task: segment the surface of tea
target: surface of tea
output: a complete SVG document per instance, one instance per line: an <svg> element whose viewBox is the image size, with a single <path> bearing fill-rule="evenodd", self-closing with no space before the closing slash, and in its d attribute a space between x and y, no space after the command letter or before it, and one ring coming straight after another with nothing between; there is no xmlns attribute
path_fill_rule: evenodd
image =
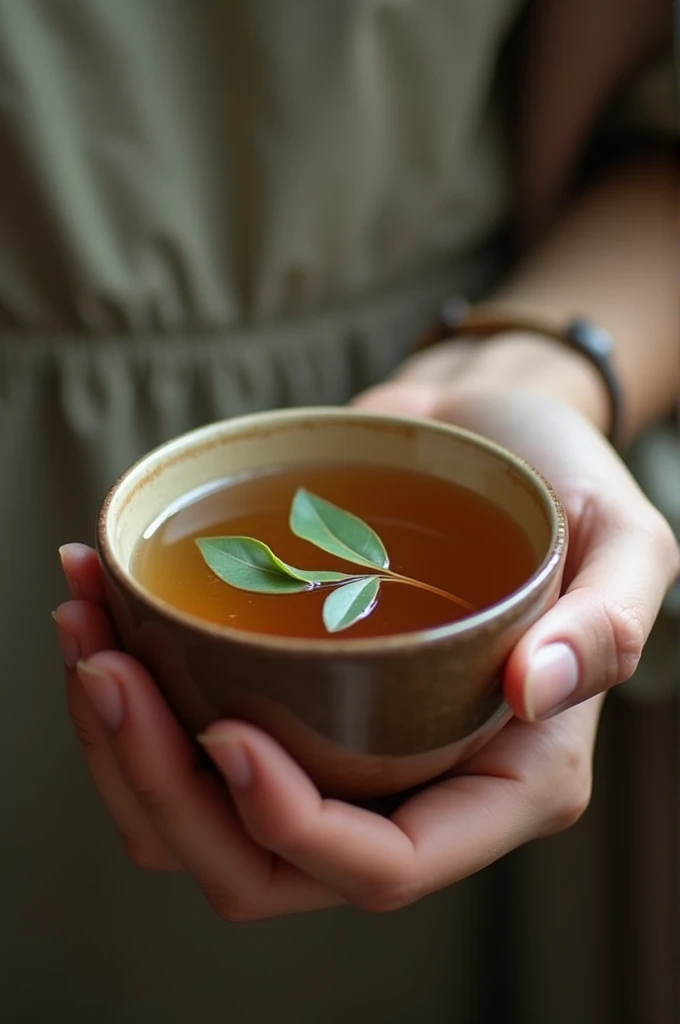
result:
<svg viewBox="0 0 680 1024"><path fill-rule="evenodd" d="M480 611L510 594L529 577L538 565L526 536L504 511L473 492L448 482L409 471L375 466L337 465L333 467L301 467L227 481L187 497L186 502L155 524L139 544L132 565L133 574L145 588L171 605L208 621L250 631L291 637L328 638L322 619L322 608L328 589L281 595L252 593L234 588L216 577L206 564L195 542L197 537L233 535L251 536L268 544L279 557L300 568L357 572L357 568L332 556L290 533L288 515L295 491L301 486L363 519L379 534L389 553L391 569L462 597ZM439 626L459 619L468 613L443 597L400 583L388 581L381 584L377 608L342 635L348 639L389 635Z"/></svg>

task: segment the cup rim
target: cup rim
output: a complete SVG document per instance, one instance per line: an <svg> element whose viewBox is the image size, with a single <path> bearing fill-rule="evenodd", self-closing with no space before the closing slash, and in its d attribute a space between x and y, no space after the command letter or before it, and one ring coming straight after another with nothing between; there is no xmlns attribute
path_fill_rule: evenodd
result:
<svg viewBox="0 0 680 1024"><path fill-rule="evenodd" d="M137 599L176 624L248 648L265 649L272 653L305 655L358 656L390 654L474 633L505 617L527 603L553 573L562 559L568 539L567 517L559 498L548 480L525 459L494 441L459 426L428 419L353 409L349 407L307 406L251 413L210 423L179 435L153 448L122 473L109 489L100 507L96 529L96 548L99 557L119 585L131 591ZM241 434L249 429L275 428L286 422L312 420L375 422L450 436L499 458L512 466L542 499L550 520L550 539L545 557L527 580L503 599L459 620L438 626L405 633L367 638L311 638L289 637L243 630L211 622L175 607L145 588L120 561L110 534L112 506L121 489L151 472L160 472L164 466L203 444L232 433Z"/></svg>

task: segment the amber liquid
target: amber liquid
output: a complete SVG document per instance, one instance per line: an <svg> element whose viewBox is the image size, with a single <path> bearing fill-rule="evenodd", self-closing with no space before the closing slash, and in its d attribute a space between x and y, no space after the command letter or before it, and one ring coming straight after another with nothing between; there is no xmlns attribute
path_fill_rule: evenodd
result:
<svg viewBox="0 0 680 1024"><path fill-rule="evenodd" d="M459 596L479 611L497 602L517 589L537 568L537 560L523 531L498 507L473 492L443 480L403 470L351 465L328 467L312 466L265 473L224 483L193 496L159 522L138 545L132 566L135 577L151 592L177 608L211 622L249 631L292 637L317 638L329 637L322 623L322 608L328 589L281 595L255 594L234 588L217 578L206 565L194 540L202 536L241 535L264 540L280 558L300 568L362 572L362 568L343 562L291 534L287 515L296 489L301 486L365 520L380 535L388 551L392 570ZM363 638L397 634L444 625L470 613L442 596L398 582L382 582L376 608L365 618L339 635L343 638Z"/></svg>

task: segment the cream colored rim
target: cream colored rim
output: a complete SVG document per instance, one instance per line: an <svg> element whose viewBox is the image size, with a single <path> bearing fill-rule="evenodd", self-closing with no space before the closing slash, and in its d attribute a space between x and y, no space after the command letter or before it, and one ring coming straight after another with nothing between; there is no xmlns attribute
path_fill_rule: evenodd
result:
<svg viewBox="0 0 680 1024"><path fill-rule="evenodd" d="M404 651L482 630L528 604L555 571L565 552L568 536L567 518L560 501L550 484L534 467L517 455L494 442L463 428L434 421L329 407L305 407L253 414L213 423L184 434L152 450L122 474L106 495L99 513L97 528L97 547L99 555L117 582L158 613L182 626L247 647L265 648L272 652L307 654L381 655ZM348 418L363 422L379 421L387 426L406 427L453 436L496 457L512 466L534 489L548 513L550 524L550 540L547 554L536 570L523 586L501 601L461 620L443 626L385 637L355 639L347 638L307 639L282 637L244 631L211 623L176 608L157 597L141 585L123 565L115 552L112 537L111 512L121 490L132 488L149 474L159 471L168 460L224 437L254 429L267 429L291 422L342 420Z"/></svg>

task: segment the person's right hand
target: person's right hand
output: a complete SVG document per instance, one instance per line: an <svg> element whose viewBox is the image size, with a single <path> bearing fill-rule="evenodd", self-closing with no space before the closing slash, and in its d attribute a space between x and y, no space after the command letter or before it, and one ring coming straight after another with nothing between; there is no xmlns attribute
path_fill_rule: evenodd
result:
<svg viewBox="0 0 680 1024"><path fill-rule="evenodd" d="M647 498L621 458L601 434L610 418L610 402L600 375L581 354L541 336L510 333L485 341L463 340L445 341L419 352L397 368L392 378L355 397L354 406L363 411L437 420L464 428L495 441L528 461L551 482L566 512L569 528L569 547L560 599L520 638L504 669L504 695L514 714L526 721L545 718L627 681L635 670L665 596L680 571L680 548L669 524Z"/></svg>

